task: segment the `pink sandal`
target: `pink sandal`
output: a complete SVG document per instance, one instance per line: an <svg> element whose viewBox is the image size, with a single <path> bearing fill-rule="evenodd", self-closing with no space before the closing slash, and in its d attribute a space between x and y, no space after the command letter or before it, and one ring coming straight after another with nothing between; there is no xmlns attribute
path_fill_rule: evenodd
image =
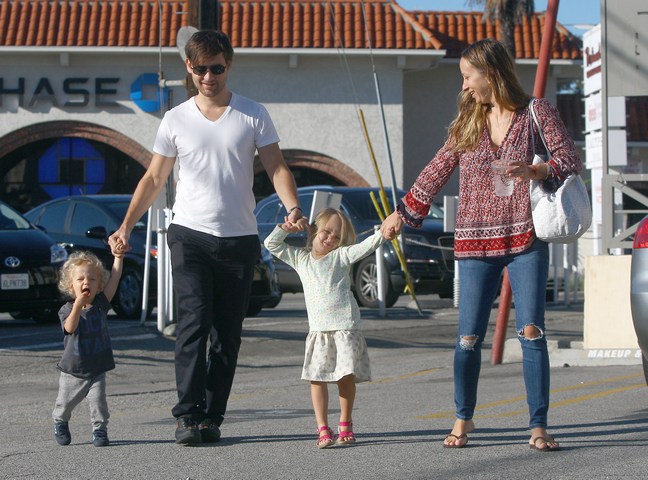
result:
<svg viewBox="0 0 648 480"><path fill-rule="evenodd" d="M325 425L318 428L317 430L318 438L316 444L319 449L327 448L331 447L334 443L333 436L333 431L329 427ZM326 432L326 434L321 435L321 432Z"/></svg>
<svg viewBox="0 0 648 480"><path fill-rule="evenodd" d="M355 443L356 439L354 433L351 429L353 424L350 422L339 422L337 439L336 441L337 445L347 445ZM347 427L350 429L346 431L341 431L340 427Z"/></svg>

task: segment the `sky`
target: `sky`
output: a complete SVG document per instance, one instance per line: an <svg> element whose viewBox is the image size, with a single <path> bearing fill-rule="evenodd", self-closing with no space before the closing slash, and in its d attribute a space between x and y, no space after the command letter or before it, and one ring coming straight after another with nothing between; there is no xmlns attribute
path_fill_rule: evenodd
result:
<svg viewBox="0 0 648 480"><path fill-rule="evenodd" d="M578 28L576 26L589 25L595 25L599 23L600 17L601 4L600 0L564 0L559 1L558 12L558 22L580 37L588 29ZM407 10L432 10L455 11L483 10L483 6L473 6L472 3L466 0L397 0L397 3ZM535 11L545 11L547 6L547 0L534 0Z"/></svg>

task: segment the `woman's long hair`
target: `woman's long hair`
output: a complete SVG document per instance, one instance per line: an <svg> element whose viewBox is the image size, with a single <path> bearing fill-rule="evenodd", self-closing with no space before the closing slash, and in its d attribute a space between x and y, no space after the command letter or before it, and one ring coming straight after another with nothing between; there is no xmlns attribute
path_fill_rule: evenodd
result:
<svg viewBox="0 0 648 480"><path fill-rule="evenodd" d="M502 43L493 39L484 39L470 45L462 52L461 57L467 61L481 72L490 83L494 97L498 104L504 108L514 111L527 105L532 97L524 91L515 71L514 59ZM458 113L456 118L450 123L448 137L453 151L459 151L474 150L482 134L487 115L491 109L491 105L478 103L474 100L468 92L462 90L458 96Z"/></svg>

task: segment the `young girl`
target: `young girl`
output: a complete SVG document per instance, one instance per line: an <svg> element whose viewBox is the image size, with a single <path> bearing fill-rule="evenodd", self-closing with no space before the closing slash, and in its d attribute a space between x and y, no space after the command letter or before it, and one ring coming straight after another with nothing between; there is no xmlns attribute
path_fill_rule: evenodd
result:
<svg viewBox="0 0 648 480"><path fill-rule="evenodd" d="M264 242L269 251L295 269L302 281L309 322L309 333L307 337L302 379L310 381L312 399L317 425L317 448L327 448L334 444L347 445L355 442L355 436L352 430L352 411L356 390L355 383L371 380L369 359L365 340L360 330L360 311L350 288L350 266L376 249L384 240L379 231L355 246L355 232L349 219L340 211L328 207L319 212L311 229L306 248L296 248L283 243L287 235L298 231L297 226L287 220L284 224L277 226ZM328 424L328 383L334 383L338 385L341 412L336 443Z"/></svg>
<svg viewBox="0 0 648 480"><path fill-rule="evenodd" d="M90 252L81 251L73 253L62 267L59 289L73 299L61 307L59 314L64 334L64 353L57 366L60 371L59 390L52 416L55 423L54 434L56 442L60 445L68 445L72 441L68 423L73 410L84 398L88 398L93 428L92 441L94 446L109 446L109 441L106 428L109 416L106 395L105 372L115 368L112 349L106 321L108 312L111 308L110 301L116 292L123 266L122 254L116 254L110 275L104 268L100 260Z"/></svg>

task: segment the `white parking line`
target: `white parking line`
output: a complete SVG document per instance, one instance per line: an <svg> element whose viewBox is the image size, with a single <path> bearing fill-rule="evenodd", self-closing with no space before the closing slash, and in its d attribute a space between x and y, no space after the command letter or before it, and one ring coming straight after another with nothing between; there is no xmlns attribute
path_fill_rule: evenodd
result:
<svg viewBox="0 0 648 480"><path fill-rule="evenodd" d="M264 320L250 322L250 319L246 319L244 322L244 329L248 328L262 327L275 326L295 324L300 321L291 320L289 321L262 321Z"/></svg>

